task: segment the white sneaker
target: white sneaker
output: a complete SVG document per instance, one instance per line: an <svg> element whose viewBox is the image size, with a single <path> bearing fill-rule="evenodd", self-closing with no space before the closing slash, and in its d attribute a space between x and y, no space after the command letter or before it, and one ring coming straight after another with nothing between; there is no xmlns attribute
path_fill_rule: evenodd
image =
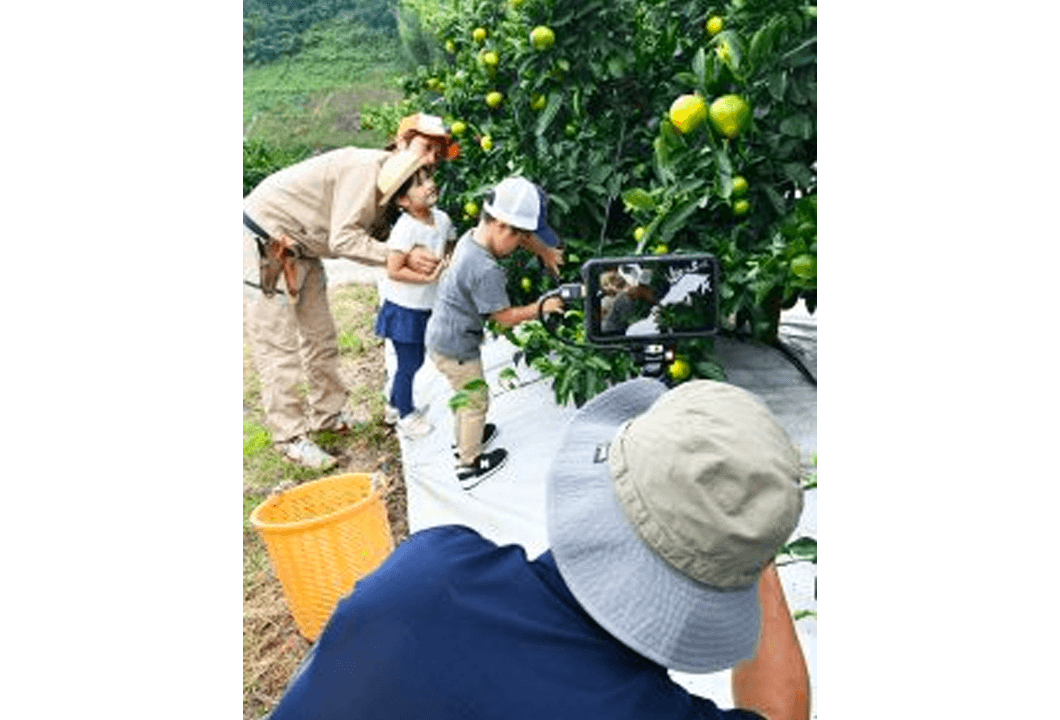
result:
<svg viewBox="0 0 1060 720"><path fill-rule="evenodd" d="M409 439L417 439L427 436L433 429L431 423L427 420L425 416L419 413L414 412L397 421L396 425L399 431Z"/></svg>
<svg viewBox="0 0 1060 720"><path fill-rule="evenodd" d="M385 407L384 414L384 423L390 425L395 425L400 418L399 411L394 407L388 403Z"/></svg>
<svg viewBox="0 0 1060 720"><path fill-rule="evenodd" d="M285 458L290 461L309 468L324 470L334 466L339 460L324 451L317 445L306 437L302 436L281 445L279 449Z"/></svg>

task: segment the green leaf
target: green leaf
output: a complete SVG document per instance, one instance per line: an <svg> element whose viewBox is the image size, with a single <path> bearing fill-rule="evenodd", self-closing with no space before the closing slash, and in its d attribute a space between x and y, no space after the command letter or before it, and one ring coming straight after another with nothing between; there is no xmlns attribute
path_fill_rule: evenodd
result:
<svg viewBox="0 0 1060 720"><path fill-rule="evenodd" d="M762 187L770 203L778 215L784 215L786 212L786 203L783 197L772 187L768 185Z"/></svg>
<svg viewBox="0 0 1060 720"><path fill-rule="evenodd" d="M783 170L785 175L795 183L798 187L807 188L813 184L813 177L811 171L804 165L800 163L783 163Z"/></svg>
<svg viewBox="0 0 1060 720"><path fill-rule="evenodd" d="M699 203L699 198L695 197L677 207L662 223L659 228L658 235L658 240L665 243L679 230L682 228L690 216L698 209Z"/></svg>
<svg viewBox="0 0 1060 720"><path fill-rule="evenodd" d="M795 558L809 561L816 564L817 560L817 541L809 537L801 537L781 547L779 551L780 553L789 555Z"/></svg>
<svg viewBox="0 0 1060 720"><path fill-rule="evenodd" d="M798 610L793 613L793 620L797 621L808 617L817 618L817 611L801 609L803 610Z"/></svg>
<svg viewBox="0 0 1060 720"><path fill-rule="evenodd" d="M622 193L622 197L623 201L628 207L639 210L653 210L656 205L654 198L646 191L640 188L634 188Z"/></svg>
<svg viewBox="0 0 1060 720"><path fill-rule="evenodd" d="M692 64L692 68L695 75L696 83L698 87L705 87L706 83L706 53L703 47L700 47L693 58Z"/></svg>
<svg viewBox="0 0 1060 720"><path fill-rule="evenodd" d="M555 119L563 103L563 96L558 93L550 93L546 107L542 111L536 126L536 136L541 137Z"/></svg>
<svg viewBox="0 0 1060 720"><path fill-rule="evenodd" d="M736 74L740 69L743 57L743 46L739 36L734 30L729 29L721 32L713 38L712 44L717 47L724 43L728 46L729 54L728 59L720 58Z"/></svg>
<svg viewBox="0 0 1060 720"><path fill-rule="evenodd" d="M813 123L810 117L804 114L800 113L783 120L780 124L779 128L782 133L789 136L807 140L813 137Z"/></svg>
<svg viewBox="0 0 1060 720"><path fill-rule="evenodd" d="M770 94L775 101L782 101L787 85L788 78L787 73L784 69L778 69L770 75L768 81L768 87Z"/></svg>

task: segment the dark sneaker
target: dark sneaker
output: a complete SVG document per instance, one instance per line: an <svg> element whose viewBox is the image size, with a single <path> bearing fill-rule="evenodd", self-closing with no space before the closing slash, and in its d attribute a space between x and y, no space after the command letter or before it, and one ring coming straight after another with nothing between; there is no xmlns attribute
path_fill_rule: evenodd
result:
<svg viewBox="0 0 1060 720"><path fill-rule="evenodd" d="M508 455L507 451L501 447L488 453L481 453L471 465L458 464L456 470L457 478L464 490L470 490L501 468L506 462Z"/></svg>
<svg viewBox="0 0 1060 720"><path fill-rule="evenodd" d="M483 429L483 434L481 444L481 448L484 449L497 438L499 431L496 425L488 422ZM451 444L451 448L453 452L454 456L458 458L459 454L456 444Z"/></svg>

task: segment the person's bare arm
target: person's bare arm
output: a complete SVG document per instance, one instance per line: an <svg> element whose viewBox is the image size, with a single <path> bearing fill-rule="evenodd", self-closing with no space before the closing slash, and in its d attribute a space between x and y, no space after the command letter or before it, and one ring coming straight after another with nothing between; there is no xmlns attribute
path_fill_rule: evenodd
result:
<svg viewBox="0 0 1060 720"><path fill-rule="evenodd" d="M762 611L762 625L759 643L754 657L735 665L732 674L732 689L736 708L751 710L770 720L808 720L810 712L810 696L808 671L775 565L771 563L763 570L759 583L759 592Z"/></svg>
<svg viewBox="0 0 1060 720"><path fill-rule="evenodd" d="M407 262L411 252L405 253L398 251L391 251L388 256L386 265L389 279L398 281L419 284L427 284L436 280L442 268L442 263L436 263L434 269L427 274L413 269Z"/></svg>
<svg viewBox="0 0 1060 720"><path fill-rule="evenodd" d="M500 324L509 328L529 320L536 319L538 315L538 302L522 306L512 306L491 314L491 319ZM545 314L562 311L563 305L562 300L558 297L550 297L544 303L543 310Z"/></svg>
<svg viewBox="0 0 1060 720"><path fill-rule="evenodd" d="M546 245L535 235L531 234L521 242L523 247L540 258L553 278L559 279L559 266L564 265L563 251L558 248L552 248Z"/></svg>
<svg viewBox="0 0 1060 720"><path fill-rule="evenodd" d="M432 251L421 245L415 245L405 256L405 262L410 269L423 275L429 275L434 272L439 264L440 260Z"/></svg>

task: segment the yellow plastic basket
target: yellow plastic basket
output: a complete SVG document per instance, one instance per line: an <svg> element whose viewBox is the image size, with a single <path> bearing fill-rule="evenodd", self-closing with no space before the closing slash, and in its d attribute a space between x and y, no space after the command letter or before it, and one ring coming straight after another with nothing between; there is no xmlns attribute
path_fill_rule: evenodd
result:
<svg viewBox="0 0 1060 720"><path fill-rule="evenodd" d="M250 514L250 521L265 543L269 557L299 631L312 642L316 639L341 597L349 593L358 579L376 569L394 548L383 498L373 489L370 475L358 473L321 478L270 497Z"/></svg>

